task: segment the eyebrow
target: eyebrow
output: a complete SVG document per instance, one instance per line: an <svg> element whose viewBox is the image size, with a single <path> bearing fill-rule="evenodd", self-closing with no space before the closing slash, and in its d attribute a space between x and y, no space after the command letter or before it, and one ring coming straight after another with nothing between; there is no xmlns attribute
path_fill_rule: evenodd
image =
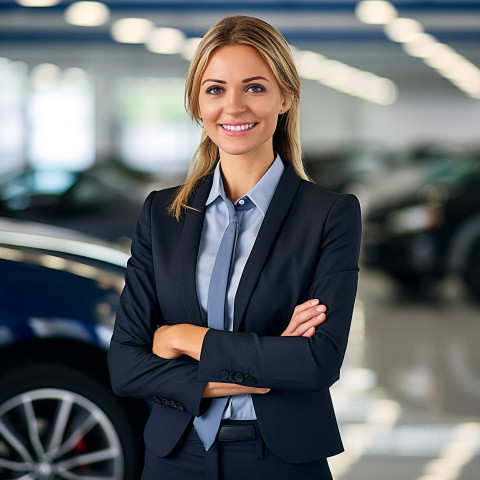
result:
<svg viewBox="0 0 480 480"><path fill-rule="evenodd" d="M268 82L270 81L266 78L261 76L254 76L256 77L252 77L242 80L242 83L247 83L252 81L261 79L266 81Z"/></svg>
<svg viewBox="0 0 480 480"><path fill-rule="evenodd" d="M261 76L256 76L254 77L247 78L243 80L242 79L242 83L247 83L252 81L261 79L266 81L268 82L270 81L266 78ZM211 82L215 83L226 84L227 82L223 80L213 79L205 79L202 83L202 85L207 82Z"/></svg>

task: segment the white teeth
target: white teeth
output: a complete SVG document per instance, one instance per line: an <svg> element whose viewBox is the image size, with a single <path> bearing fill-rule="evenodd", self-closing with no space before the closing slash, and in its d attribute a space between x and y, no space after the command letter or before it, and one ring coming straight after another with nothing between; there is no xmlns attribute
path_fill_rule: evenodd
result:
<svg viewBox="0 0 480 480"><path fill-rule="evenodd" d="M255 123L251 123L249 124L235 125L223 124L222 127L227 130L230 131L242 131L253 128L255 125Z"/></svg>

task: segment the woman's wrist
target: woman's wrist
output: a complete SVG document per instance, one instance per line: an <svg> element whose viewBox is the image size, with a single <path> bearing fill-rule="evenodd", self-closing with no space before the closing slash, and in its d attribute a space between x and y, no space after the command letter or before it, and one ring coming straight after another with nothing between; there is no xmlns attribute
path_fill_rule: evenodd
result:
<svg viewBox="0 0 480 480"><path fill-rule="evenodd" d="M190 324L181 324L175 326L175 333L173 341L173 348L178 352L179 356L183 355L187 355L199 361L200 359L204 337L209 329L204 327L195 326Z"/></svg>

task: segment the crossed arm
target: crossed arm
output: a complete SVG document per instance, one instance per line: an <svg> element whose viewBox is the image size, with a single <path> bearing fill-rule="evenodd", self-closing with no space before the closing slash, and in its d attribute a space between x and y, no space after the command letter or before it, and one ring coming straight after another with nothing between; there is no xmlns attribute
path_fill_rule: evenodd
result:
<svg viewBox="0 0 480 480"><path fill-rule="evenodd" d="M152 352L163 359L174 359L186 355L200 361L201 354L204 337L209 329L189 324L165 325L156 330L153 341ZM311 299L295 308L288 326L281 336L301 336L309 338L315 334L315 328L326 320L326 307L319 304L319 299ZM242 394L267 394L271 389L246 386L232 383L207 382L203 395L204 398L209 398Z"/></svg>

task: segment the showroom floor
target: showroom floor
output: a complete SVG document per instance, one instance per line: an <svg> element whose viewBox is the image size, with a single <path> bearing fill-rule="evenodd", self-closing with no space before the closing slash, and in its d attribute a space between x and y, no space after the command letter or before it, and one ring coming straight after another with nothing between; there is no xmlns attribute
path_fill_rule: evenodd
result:
<svg viewBox="0 0 480 480"><path fill-rule="evenodd" d="M480 352L477 345L480 332L480 305L476 305L466 299L461 284L455 279L447 279L431 290L427 298L405 297L387 276L364 269L361 273L359 289L349 345L341 379L332 389L346 452L329 460L336 480L368 480L377 479L400 480L478 480L480 476Z"/></svg>

